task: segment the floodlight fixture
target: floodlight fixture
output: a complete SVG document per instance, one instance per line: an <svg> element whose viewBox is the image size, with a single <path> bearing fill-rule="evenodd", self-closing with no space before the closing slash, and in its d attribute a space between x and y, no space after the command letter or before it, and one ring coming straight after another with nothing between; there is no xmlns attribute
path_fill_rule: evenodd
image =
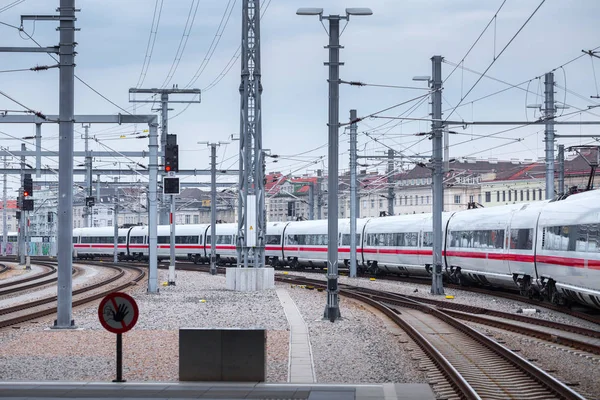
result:
<svg viewBox="0 0 600 400"><path fill-rule="evenodd" d="M369 8L346 8L346 11L345 9L347 15L364 16L368 16L373 14L372 10Z"/></svg>
<svg viewBox="0 0 600 400"><path fill-rule="evenodd" d="M298 15L312 16L313 15L322 15L323 13L323 8L299 8L296 13Z"/></svg>

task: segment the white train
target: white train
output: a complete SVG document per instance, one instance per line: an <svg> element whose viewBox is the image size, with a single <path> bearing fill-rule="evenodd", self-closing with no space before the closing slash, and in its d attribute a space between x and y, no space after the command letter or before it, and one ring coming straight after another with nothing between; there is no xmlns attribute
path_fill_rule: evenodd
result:
<svg viewBox="0 0 600 400"><path fill-rule="evenodd" d="M561 201L547 201L468 210L443 214L443 259L446 278L458 283L477 283L483 285L517 288L525 295L541 295L555 303L577 302L600 308L600 190L573 195ZM411 275L430 275L433 238L431 213L399 216L359 219L357 223L357 259L359 271L384 272ZM269 265L276 266L326 268L328 240L326 220L267 223L265 254ZM197 262L209 260L211 239L209 224L176 226L176 255ZM75 251L80 258L113 254L114 228L81 228L74 230L73 239ZM119 229L118 246L120 259L145 259L148 255L147 227L134 227L127 229ZM216 228L216 246L218 259L221 263L235 262L237 224L218 224ZM338 246L340 264L349 265L350 226L348 219L339 220ZM158 226L158 257L164 259L169 257L169 226Z"/></svg>

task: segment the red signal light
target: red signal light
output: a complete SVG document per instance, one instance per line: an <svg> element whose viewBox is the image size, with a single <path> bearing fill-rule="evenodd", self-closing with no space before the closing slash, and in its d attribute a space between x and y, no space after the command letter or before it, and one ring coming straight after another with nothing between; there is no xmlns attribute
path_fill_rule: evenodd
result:
<svg viewBox="0 0 600 400"><path fill-rule="evenodd" d="M165 171L167 172L171 171L171 166L165 166Z"/></svg>
<svg viewBox="0 0 600 400"><path fill-rule="evenodd" d="M29 197L30 194L28 193L30 192L24 191L24 197Z"/></svg>

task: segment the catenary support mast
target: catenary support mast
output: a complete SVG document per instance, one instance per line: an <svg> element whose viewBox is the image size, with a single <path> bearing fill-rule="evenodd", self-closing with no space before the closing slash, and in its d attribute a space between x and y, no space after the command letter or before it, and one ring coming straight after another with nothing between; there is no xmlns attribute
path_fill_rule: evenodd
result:
<svg viewBox="0 0 600 400"><path fill-rule="evenodd" d="M357 169L357 125L356 121L357 117L357 111L353 108L350 112L350 119L351 123L350 128L350 262L349 273L350 277L357 277L357 257L356 250L357 245L356 241L357 219Z"/></svg>
<svg viewBox="0 0 600 400"><path fill-rule="evenodd" d="M443 134L442 111L442 79L441 66L443 57L435 55L432 59L432 106L433 162L433 255L432 283L431 293L435 295L440 295L444 294L442 275L442 247L444 231L442 225L443 197L443 147L442 138Z"/></svg>
<svg viewBox="0 0 600 400"><path fill-rule="evenodd" d="M59 185L58 208L58 250L57 254L58 262L58 300L56 328L70 328L74 323L72 319L72 252L73 246L72 239L73 217L72 207L73 201L73 158L72 154L74 149L74 101L75 33L75 0L60 0L60 20L59 29L60 33L59 48L59 85L60 89L59 100Z"/></svg>
<svg viewBox="0 0 600 400"><path fill-rule="evenodd" d="M554 187L554 144L555 140L554 136L555 132L554 127L554 121L556 110L554 99L554 76L553 72L545 73L545 104L544 108L545 116L545 152L546 174L546 200L553 199L555 194Z"/></svg>
<svg viewBox="0 0 600 400"><path fill-rule="evenodd" d="M264 267L264 245L266 229L263 164L261 95L262 91L261 78L260 45L260 19L259 0L243 0L242 21L241 78L240 92L241 98L240 129L240 159L238 201L238 231L236 247L238 267L252 267L259 268Z"/></svg>

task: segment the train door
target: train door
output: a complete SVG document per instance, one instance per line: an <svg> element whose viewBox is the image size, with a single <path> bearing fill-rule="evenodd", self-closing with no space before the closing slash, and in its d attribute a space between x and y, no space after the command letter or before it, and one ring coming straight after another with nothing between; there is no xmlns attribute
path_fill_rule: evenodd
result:
<svg viewBox="0 0 600 400"><path fill-rule="evenodd" d="M131 256L132 258L132 253L130 251L130 234L133 227L131 227L127 230L126 239L126 259L129 259Z"/></svg>

